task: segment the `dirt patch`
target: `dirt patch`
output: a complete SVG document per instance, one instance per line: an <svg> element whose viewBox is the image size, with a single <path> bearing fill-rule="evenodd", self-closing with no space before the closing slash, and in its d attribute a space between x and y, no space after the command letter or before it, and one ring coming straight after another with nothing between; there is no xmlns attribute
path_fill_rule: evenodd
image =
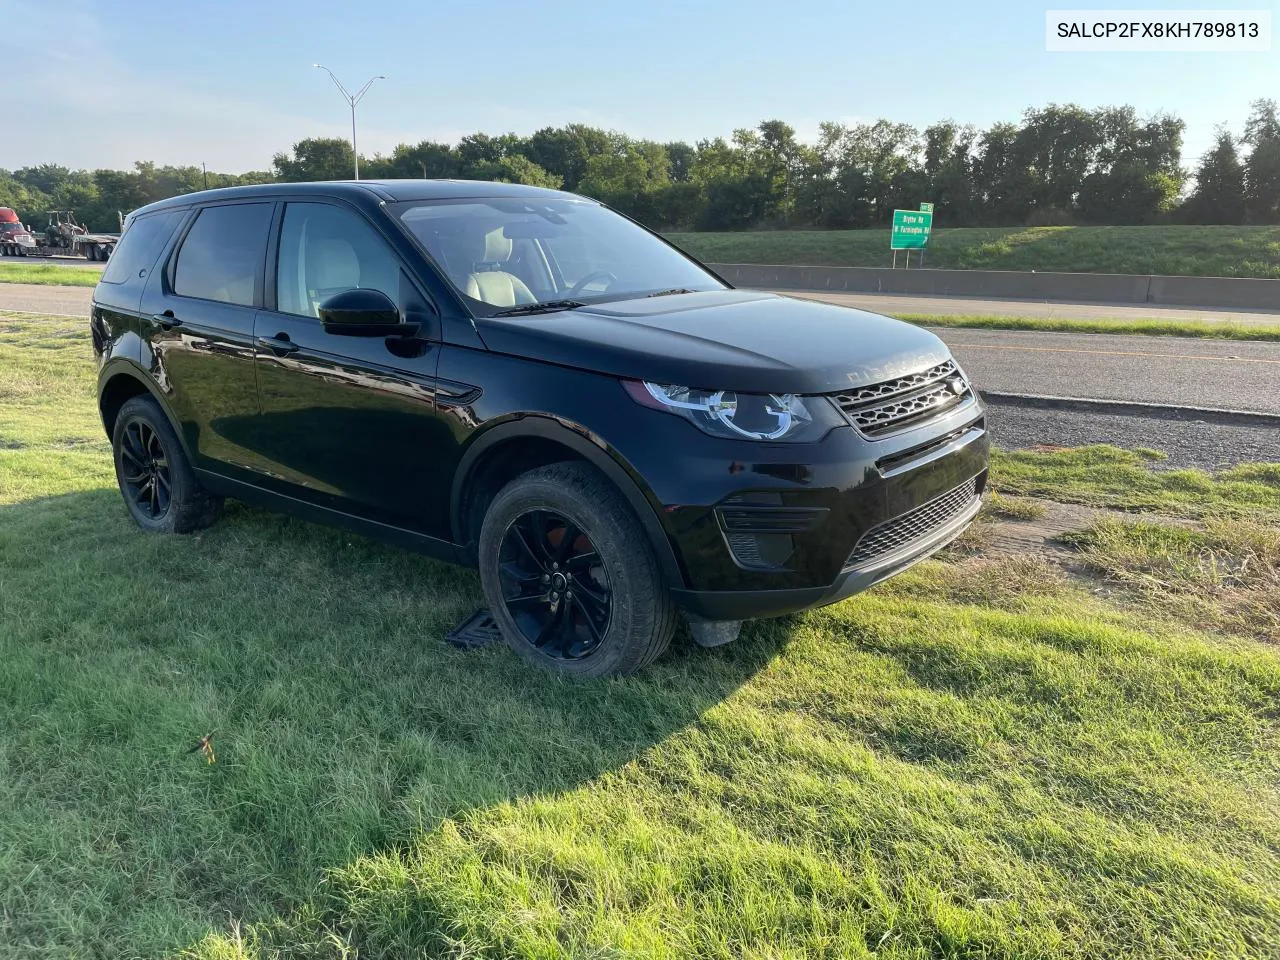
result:
<svg viewBox="0 0 1280 960"><path fill-rule="evenodd" d="M1271 528L1246 522L1189 520L1033 499L1043 514L1033 519L1013 519L986 512L951 552L963 576L985 591L1015 593L1041 583L1047 588L1070 581L1122 605L1142 608L1159 619L1170 618L1205 629L1273 641L1280 640L1280 544Z"/></svg>

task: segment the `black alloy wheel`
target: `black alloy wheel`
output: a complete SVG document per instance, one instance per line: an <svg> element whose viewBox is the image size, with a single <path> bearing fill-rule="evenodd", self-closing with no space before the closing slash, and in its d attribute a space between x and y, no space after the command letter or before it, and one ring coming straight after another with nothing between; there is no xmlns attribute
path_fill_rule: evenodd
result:
<svg viewBox="0 0 1280 960"><path fill-rule="evenodd" d="M558 661L578 660L595 652L609 630L613 609L612 589L601 556L585 531L568 518L550 509L534 509L517 516L507 527L500 550L498 572L504 604L524 640L544 655Z"/></svg>
<svg viewBox="0 0 1280 960"><path fill-rule="evenodd" d="M169 510L172 498L172 477L169 457L159 435L147 421L134 418L125 424L121 447L122 468L121 479L125 494L141 513L153 521L160 521Z"/></svg>
<svg viewBox="0 0 1280 960"><path fill-rule="evenodd" d="M510 480L486 507L477 537L477 558L484 595L506 644L523 659L553 672L581 680L631 674L656 660L670 643L678 614L663 579L648 534L618 488L597 470L584 462L566 461L535 468Z"/></svg>
<svg viewBox="0 0 1280 960"><path fill-rule="evenodd" d="M197 479L187 459L179 437L155 399L145 395L131 398L123 404L112 426L113 457L118 484L130 516L142 529L155 533L189 533L212 524L221 513L224 500L205 489Z"/></svg>

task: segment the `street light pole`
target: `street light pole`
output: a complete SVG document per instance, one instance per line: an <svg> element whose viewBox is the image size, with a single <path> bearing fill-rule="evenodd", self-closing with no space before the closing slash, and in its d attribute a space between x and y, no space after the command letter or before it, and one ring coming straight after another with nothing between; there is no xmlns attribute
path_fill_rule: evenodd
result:
<svg viewBox="0 0 1280 960"><path fill-rule="evenodd" d="M329 76L344 98L350 104L352 127L352 142L354 165L354 179L359 181L359 162L356 137L356 106L363 98L375 81L387 78L381 75L370 78L354 95L350 94L329 68L317 63L312 67L324 70Z"/></svg>

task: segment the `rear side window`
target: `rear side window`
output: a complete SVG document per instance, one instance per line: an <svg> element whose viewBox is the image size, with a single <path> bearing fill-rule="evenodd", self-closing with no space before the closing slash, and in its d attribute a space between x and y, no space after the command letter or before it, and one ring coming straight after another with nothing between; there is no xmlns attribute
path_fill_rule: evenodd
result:
<svg viewBox="0 0 1280 960"><path fill-rule="evenodd" d="M139 275L142 270L150 270L186 211L166 211L139 218L131 222L121 237L101 278L102 283L119 284Z"/></svg>
<svg viewBox="0 0 1280 960"><path fill-rule="evenodd" d="M273 203L247 203L209 207L201 210L183 242L176 259L173 286L177 295L253 307L256 301L256 288L262 267L273 208Z"/></svg>

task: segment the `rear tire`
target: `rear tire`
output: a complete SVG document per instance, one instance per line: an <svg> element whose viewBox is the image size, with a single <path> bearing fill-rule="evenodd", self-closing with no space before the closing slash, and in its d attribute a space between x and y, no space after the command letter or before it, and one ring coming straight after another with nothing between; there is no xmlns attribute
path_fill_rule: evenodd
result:
<svg viewBox="0 0 1280 960"><path fill-rule="evenodd" d="M666 650L676 627L677 611L666 589L646 534L623 497L607 479L585 463L569 462L538 468L519 476L500 491L485 514L479 540L480 576L489 608L508 645L529 662L558 673L583 679L629 674L648 666Z"/></svg>
<svg viewBox="0 0 1280 960"><path fill-rule="evenodd" d="M113 452L118 483L131 517L145 531L159 533L188 533L210 525L221 515L223 499L208 492L198 482L174 430L157 402L151 396L139 396L129 400L121 407L113 428Z"/></svg>

